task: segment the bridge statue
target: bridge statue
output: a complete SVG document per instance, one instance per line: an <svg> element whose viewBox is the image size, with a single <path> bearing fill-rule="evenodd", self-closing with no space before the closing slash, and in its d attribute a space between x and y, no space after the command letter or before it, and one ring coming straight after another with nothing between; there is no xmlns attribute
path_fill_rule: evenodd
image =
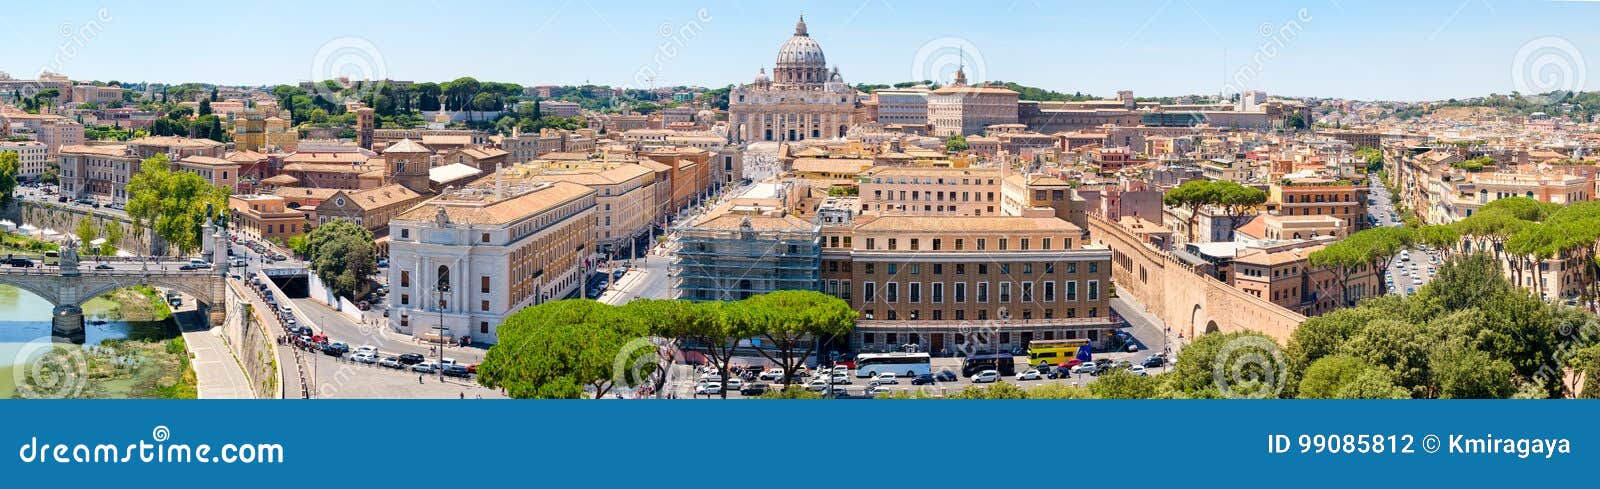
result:
<svg viewBox="0 0 1600 489"><path fill-rule="evenodd" d="M78 242L76 239L68 238L65 243L65 247L60 250L59 267L62 275L76 275L78 272L79 258L78 251Z"/></svg>

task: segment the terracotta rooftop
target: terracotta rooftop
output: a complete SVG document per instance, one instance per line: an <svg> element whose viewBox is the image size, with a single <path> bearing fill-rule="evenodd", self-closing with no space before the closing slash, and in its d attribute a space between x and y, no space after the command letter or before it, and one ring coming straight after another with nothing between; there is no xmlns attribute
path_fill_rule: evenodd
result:
<svg viewBox="0 0 1600 489"><path fill-rule="evenodd" d="M578 199L595 191L584 186L566 182L555 182L510 197L496 200L492 194L459 192L443 195L415 206L399 215L396 220L433 222L442 207L450 222L479 225L502 225L511 223L533 216L562 204Z"/></svg>

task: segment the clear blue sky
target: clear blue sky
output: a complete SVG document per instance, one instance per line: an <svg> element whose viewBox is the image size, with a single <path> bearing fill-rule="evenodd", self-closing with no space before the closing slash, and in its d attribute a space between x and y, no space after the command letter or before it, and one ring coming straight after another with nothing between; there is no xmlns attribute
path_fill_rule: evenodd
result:
<svg viewBox="0 0 1600 489"><path fill-rule="evenodd" d="M811 33L849 83L903 81L918 72L944 79L963 51L970 73L980 67L984 78L1107 96L1122 88L1147 96L1219 92L1226 75L1234 87L1278 94L1418 101L1509 92L1517 88L1512 72L1519 51L1536 39L1565 58L1545 67L1555 72L1555 86L1579 84L1592 91L1600 82L1600 2L1303 0L1298 2L1173 0L1084 2L1013 0L947 2L894 0L703 2L568 1L274 2L141 2L109 0L95 3L27 1L0 11L1 69L21 78L52 67L77 79L272 84L311 80L320 49L325 51L322 72L381 71L394 80L436 81L465 76L530 85L592 83L636 86L653 84L718 86L748 81L761 66L771 67L776 48L791 35L796 16L804 12ZM1294 20L1290 35L1261 36L1264 26L1276 31ZM98 26L97 36L62 35L91 28Z"/></svg>

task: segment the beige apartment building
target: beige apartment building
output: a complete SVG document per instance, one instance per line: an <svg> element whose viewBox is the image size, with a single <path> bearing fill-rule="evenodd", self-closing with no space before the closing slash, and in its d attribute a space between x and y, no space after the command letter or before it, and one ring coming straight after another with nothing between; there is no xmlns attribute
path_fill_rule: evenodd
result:
<svg viewBox="0 0 1600 489"><path fill-rule="evenodd" d="M23 179L33 179L39 177L48 167L49 156L47 148L44 144L36 141L0 141L0 153L12 152L17 154L18 160L17 176Z"/></svg>
<svg viewBox="0 0 1600 489"><path fill-rule="evenodd" d="M941 216L991 216L1000 214L999 183L1001 172L995 168L969 168L902 166L874 166L857 176L862 211L883 214L899 214Z"/></svg>
<svg viewBox="0 0 1600 489"><path fill-rule="evenodd" d="M1349 226L1352 232L1366 229L1370 224L1367 214L1367 200L1369 187L1362 182L1318 177L1284 178L1271 184L1268 191L1267 209L1271 212L1287 216L1331 216L1339 219Z"/></svg>
<svg viewBox="0 0 1600 489"><path fill-rule="evenodd" d="M498 343L498 329L507 316L524 307L559 299L580 288L589 269L587 260L594 248L595 191L582 185L555 181L493 190L466 189L442 195L412 208L389 222L389 269L392 309L387 322L392 329L426 341L453 341L466 338L475 343Z"/></svg>
<svg viewBox="0 0 1600 489"><path fill-rule="evenodd" d="M498 174L485 176L469 184L470 188L490 189L503 185L516 186L534 182L567 182L585 186L596 191L595 230L594 241L600 252L624 250L632 240L648 234L663 208L657 200L657 173L651 169L634 162L568 161L536 160L504 169Z"/></svg>
<svg viewBox="0 0 1600 489"><path fill-rule="evenodd" d="M954 135L981 135L986 127L997 124L1014 124L1018 122L1018 92L1001 87L983 84L967 85L964 71L958 70L953 84L931 91L927 103L927 117L935 136L946 137Z"/></svg>
<svg viewBox="0 0 1600 489"><path fill-rule="evenodd" d="M851 343L859 351L893 350L906 343L920 344L930 352L952 353L966 345L981 350L1006 350L1035 340L1087 338L1099 346L1117 326L1108 302L1111 292L1109 248L1085 248L1080 227L1055 217L969 216L868 216L857 219L848 241L848 287L834 287L835 276L825 268L825 289L841 291L860 315Z"/></svg>

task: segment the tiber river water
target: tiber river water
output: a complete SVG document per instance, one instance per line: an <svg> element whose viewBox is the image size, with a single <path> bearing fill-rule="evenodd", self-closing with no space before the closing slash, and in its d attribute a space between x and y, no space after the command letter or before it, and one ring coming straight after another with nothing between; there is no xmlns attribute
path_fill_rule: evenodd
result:
<svg viewBox="0 0 1600 489"><path fill-rule="evenodd" d="M29 342L50 341L52 304L33 294L8 285L0 285L0 399L11 398L18 377L23 373L15 367L30 361L28 352L39 352L38 345ZM162 340L176 336L177 332L171 321L123 321L106 319L107 311L113 309L114 304L103 296L90 301L83 306L86 332L85 349L109 339L123 339L128 338Z"/></svg>

